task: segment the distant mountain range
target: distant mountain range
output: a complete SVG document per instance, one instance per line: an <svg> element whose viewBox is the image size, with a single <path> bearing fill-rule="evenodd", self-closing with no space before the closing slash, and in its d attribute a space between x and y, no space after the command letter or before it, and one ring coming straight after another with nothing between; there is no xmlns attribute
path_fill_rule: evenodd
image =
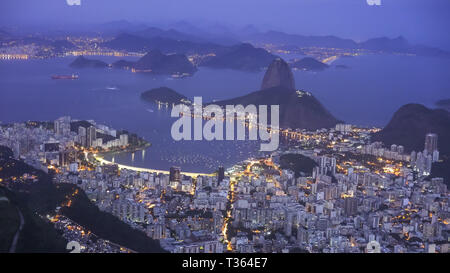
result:
<svg viewBox="0 0 450 273"><path fill-rule="evenodd" d="M162 27L158 25L150 26L143 24L137 24L131 23L125 20L120 20L99 25L95 27L101 32L107 35L111 35L116 36L122 33L127 33L148 39L158 37L185 41L205 43L212 43L222 45L231 45L239 43L238 39L232 37L232 33L225 33L206 31L193 25L186 21L181 21Z"/></svg>
<svg viewBox="0 0 450 273"><path fill-rule="evenodd" d="M225 50L225 47L217 44L201 42L195 42L188 40L181 40L177 38L168 38L173 35L170 35L166 32L162 37L156 35L157 31L153 31L155 35L147 34L141 32L141 34L136 34L122 33L113 39L102 44L103 46L117 50L124 50L137 52L155 50L159 50L165 53L195 54L204 54L221 52L221 50Z"/></svg>
<svg viewBox="0 0 450 273"><path fill-rule="evenodd" d="M210 29L206 30L202 28L196 26L184 20L173 23L169 24L167 27L170 29L174 29L183 33L192 35L195 37L201 37L206 40L212 43L222 45L228 46L233 45L240 43L240 39L234 34L228 30L224 29Z"/></svg>
<svg viewBox="0 0 450 273"><path fill-rule="evenodd" d="M303 35L293 34L273 30L262 32L255 27L250 25L240 28L226 27L220 24L197 27L186 21L181 21L171 24L151 26L146 24L132 23L125 20L120 20L101 24L74 26L63 30L59 28L42 32L38 35L29 35L22 32L18 37L13 36L11 31L0 30L0 40L11 39L21 44L27 44L32 43L30 37L40 43L46 43L58 40L67 35L94 35L115 36L114 40L102 44L114 49L123 49L131 51L148 51L156 48L166 53L181 53L185 54L196 53L215 53L224 47L247 42L253 44L274 44L281 45L287 48L318 47L352 49L362 49L392 53L416 54L422 56L450 57L450 52L433 47L422 45L412 45L402 36L394 38L380 37L361 42L330 35L326 36Z"/></svg>
<svg viewBox="0 0 450 273"><path fill-rule="evenodd" d="M196 30L200 35L193 34L188 34L175 29L164 30L156 27L147 27L128 33L121 33L113 39L102 44L103 46L117 50L124 50L137 52L159 50L165 54L174 53L190 55L204 55L211 54L211 56L200 60L195 65L216 68L223 68L252 71L257 71L267 67L276 56L260 48L256 48L248 43L242 43L232 46L214 43L201 36L206 34ZM423 56L450 57L450 53L436 48L412 45L402 36L392 39L385 37L370 39L364 42L358 43L350 39L344 39L334 36L308 36L289 34L277 31L271 31L260 33L251 28L247 31L243 31L239 37L243 40L255 44L268 43L282 45L289 48L294 47L298 49L305 47L319 47L353 49L363 49L377 52L411 54ZM329 66L311 58L306 58L292 64L293 68L304 70L321 71Z"/></svg>
<svg viewBox="0 0 450 273"><path fill-rule="evenodd" d="M256 48L250 44L245 43L243 44L236 45L228 48L221 53L216 56L206 60L199 65L202 66L216 68L226 68L231 69L253 71L257 71L268 66L276 57L275 55L271 54L265 50L261 48Z"/></svg>
<svg viewBox="0 0 450 273"><path fill-rule="evenodd" d="M357 42L351 39L342 38L332 35L322 36L291 34L279 31L270 30L265 32L259 31L256 27L249 25L242 28L232 28L217 24L212 26L207 26L197 27L186 21L181 21L161 27L150 27L143 24L134 24L123 20L103 24L94 28L104 33L117 35L121 33L126 33L147 38L154 38L158 37L171 39L179 41L186 41L198 43L209 43L227 46L244 42L249 42L253 44L275 44L287 46L306 47L324 47L331 48L364 49L378 51L398 53L406 53L427 56L450 57L450 53L446 51L436 48L422 45L411 45L405 38L401 36L395 38L381 37L374 38L363 42Z"/></svg>
<svg viewBox="0 0 450 273"><path fill-rule="evenodd" d="M440 154L450 156L450 142L448 141L450 138L450 114L448 111L441 109L431 109L419 104L408 104L399 108L394 114L388 125L379 132L372 136L373 141L381 141L387 145L395 144L404 146L407 151L422 151L424 148L425 135L428 133L435 133L439 136L438 146Z"/></svg>
<svg viewBox="0 0 450 273"><path fill-rule="evenodd" d="M184 37L178 32L163 32L164 37L156 36L162 32L156 29L146 30L146 37L129 34L122 34L114 39L103 44L103 46L118 50L137 51L149 51L158 50L164 53L193 54L212 54L214 55L200 62L199 66L215 68L227 68L232 69L254 71L259 70L268 66L272 60L276 57L265 50L260 48L256 48L250 44L240 44L232 46L226 46L210 43L202 43L190 41L178 40L169 37Z"/></svg>
<svg viewBox="0 0 450 273"><path fill-rule="evenodd" d="M329 48L333 47L340 48L357 48L358 44L354 41L350 39L344 39L334 36L308 36L293 34L288 34L283 32L277 31L269 31L264 33L260 32L252 33L241 37L245 41L249 41L253 43L271 43L283 45L295 45L301 47L325 47Z"/></svg>
<svg viewBox="0 0 450 273"><path fill-rule="evenodd" d="M359 44L358 45L359 49L360 48L371 50L379 50L396 51L400 52L401 51L405 51L409 50L410 46L408 42L404 37L401 36L393 39L386 38L388 37L373 38Z"/></svg>
<svg viewBox="0 0 450 273"><path fill-rule="evenodd" d="M264 33L254 33L242 38L246 41L253 43L275 43L287 46L308 47L344 48L347 49L363 49L375 51L380 51L388 53L395 53L414 54L422 56L447 57L450 57L450 52L445 51L437 48L421 45L411 45L405 38L401 36L392 39L386 37L382 37L370 39L364 42L358 43L350 39L345 39L334 36L308 36L292 34L276 31L269 31Z"/></svg>
<svg viewBox="0 0 450 273"><path fill-rule="evenodd" d="M150 39L158 37L162 38L171 39L179 41L185 41L197 43L208 43L210 42L206 39L193 35L181 32L177 30L173 29L164 30L159 28L153 27L149 27L144 29L143 30L132 33L134 35L139 36L146 39Z"/></svg>
<svg viewBox="0 0 450 273"><path fill-rule="evenodd" d="M196 69L186 56L181 54L174 54L164 55L161 51L157 50L152 50L145 55L136 62L127 61L123 60L118 61L112 64L113 67L118 68L132 68L139 72L150 72L156 74L187 74L191 75L195 73Z"/></svg>

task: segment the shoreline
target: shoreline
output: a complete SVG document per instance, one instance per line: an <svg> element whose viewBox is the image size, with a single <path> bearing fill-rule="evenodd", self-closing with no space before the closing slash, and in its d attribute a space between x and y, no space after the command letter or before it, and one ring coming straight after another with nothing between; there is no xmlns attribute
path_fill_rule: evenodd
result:
<svg viewBox="0 0 450 273"><path fill-rule="evenodd" d="M146 142L146 144L140 146L118 150L102 152L97 153L97 155L101 155L102 156L118 154L127 153L132 153L144 150L147 148L152 146L153 145L149 142Z"/></svg>
<svg viewBox="0 0 450 273"><path fill-rule="evenodd" d="M159 170L155 169L138 167L120 164L104 159L101 154L99 154L92 154L93 158L97 161L102 165L104 164L109 165L113 164L117 165L119 169L126 169L135 171L140 172L145 172L163 174L170 174L170 171L164 170ZM203 173L185 172L181 172L182 175L193 177L202 176L213 176L216 174L212 173Z"/></svg>

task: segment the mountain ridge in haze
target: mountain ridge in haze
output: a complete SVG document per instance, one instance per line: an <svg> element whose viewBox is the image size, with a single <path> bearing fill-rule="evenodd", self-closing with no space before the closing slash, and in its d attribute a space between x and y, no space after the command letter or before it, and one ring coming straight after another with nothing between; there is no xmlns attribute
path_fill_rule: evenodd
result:
<svg viewBox="0 0 450 273"><path fill-rule="evenodd" d="M127 33L121 33L113 39L102 44L103 46L117 50L124 50L136 52L155 50L159 50L165 53L178 53L182 54L199 53L205 53L217 52L224 48L223 46L210 43L201 43L189 41L176 40L171 38L156 36L146 38L138 35Z"/></svg>
<svg viewBox="0 0 450 273"><path fill-rule="evenodd" d="M229 47L229 49L204 62L199 65L214 68L224 68L241 70L252 71L257 71L267 66L277 57L264 49L260 48L256 48L252 45L248 43L243 43L233 46Z"/></svg>
<svg viewBox="0 0 450 273"><path fill-rule="evenodd" d="M382 37L373 38L358 43L351 39L342 38L332 35L322 36L290 34L284 32L271 30L264 32L260 32L254 27L249 27L241 30L236 34L231 33L227 30L223 32L223 36L228 36L232 39L241 41L241 43L262 44L275 43L286 47L295 46L299 48L306 47L314 47L339 48L357 50L359 49L389 53L396 53L417 55L421 56L444 57L450 57L450 52L445 51L438 48L421 45L411 45L402 35L394 38ZM147 50L154 49L167 50L181 53L196 52L194 53L219 52L224 45L216 44L201 35L206 35L204 30L202 33L198 27L195 31L201 34L188 34L178 30L175 27L167 30L153 27L149 27L145 30L139 30L128 35L138 36L148 42L138 41L134 37L135 45L131 42L131 36L127 47L125 41L120 42L114 41L105 43L105 45L117 49L137 49L142 48ZM123 40L119 34L116 39ZM163 41L160 39L168 39ZM154 45L150 48L150 44Z"/></svg>
<svg viewBox="0 0 450 273"><path fill-rule="evenodd" d="M232 69L250 71L258 71L268 66L276 56L261 48L257 48L250 44L246 43L242 43L231 46L225 46L209 43L205 43L177 40L170 38L151 35L158 35L159 30L155 30L148 38L126 33L121 34L114 39L103 44L105 46L116 50L139 51L149 51L158 50L164 53L193 54L207 54L211 56L201 61L198 65L206 67Z"/></svg>
<svg viewBox="0 0 450 273"><path fill-rule="evenodd" d="M263 33L256 33L252 34L247 37L240 37L243 39L253 43L278 43L285 46L294 45L300 47L320 47L333 48L356 49L362 49L376 51L382 51L388 53L396 53L413 54L421 56L446 57L450 57L450 52L433 47L422 45L411 45L402 35L394 38L389 38L385 36L373 38L367 40L359 43L351 39L341 38L333 35L321 36L308 36L296 34L289 34L279 31L268 31Z"/></svg>
<svg viewBox="0 0 450 273"><path fill-rule="evenodd" d="M161 51L157 50L152 50L135 62L120 60L112 64L113 67L118 68L131 68L137 70L137 72L150 72L156 74L182 74L186 73L190 75L194 74L197 70L184 54L174 54L164 55Z"/></svg>

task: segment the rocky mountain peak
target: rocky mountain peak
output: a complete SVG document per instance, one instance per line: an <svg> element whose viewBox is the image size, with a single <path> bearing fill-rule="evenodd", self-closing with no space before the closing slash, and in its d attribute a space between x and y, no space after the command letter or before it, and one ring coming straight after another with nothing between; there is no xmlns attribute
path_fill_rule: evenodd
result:
<svg viewBox="0 0 450 273"><path fill-rule="evenodd" d="M276 58L269 66L266 72L263 80L261 90L279 86L285 87L294 90L295 88L295 83L294 79L293 74L289 66L284 60L280 58Z"/></svg>

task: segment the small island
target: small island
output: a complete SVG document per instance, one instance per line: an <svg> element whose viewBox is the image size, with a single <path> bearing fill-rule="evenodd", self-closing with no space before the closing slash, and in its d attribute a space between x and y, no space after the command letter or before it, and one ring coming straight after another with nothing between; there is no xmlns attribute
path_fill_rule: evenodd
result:
<svg viewBox="0 0 450 273"><path fill-rule="evenodd" d="M186 97L167 87L158 87L160 88L156 88L143 92L141 95L141 99L148 102L160 104L166 104L168 105L184 103L188 102L188 99Z"/></svg>
<svg viewBox="0 0 450 273"><path fill-rule="evenodd" d="M322 71L330 67L326 64L316 60L316 59L310 57L306 57L302 59L297 61L296 61L291 64L291 67L298 70L313 71Z"/></svg>
<svg viewBox="0 0 450 273"><path fill-rule="evenodd" d="M134 72L149 73L163 75L171 75L174 77L184 77L193 75L197 70L197 69L188 59L185 55L181 54L164 54L158 50L152 50L135 62L130 61L120 60L112 64L113 68L130 69Z"/></svg>
<svg viewBox="0 0 450 273"><path fill-rule="evenodd" d="M94 60L88 59L83 56L80 56L76 58L69 66L75 68L104 68L110 66L107 63L99 60Z"/></svg>

